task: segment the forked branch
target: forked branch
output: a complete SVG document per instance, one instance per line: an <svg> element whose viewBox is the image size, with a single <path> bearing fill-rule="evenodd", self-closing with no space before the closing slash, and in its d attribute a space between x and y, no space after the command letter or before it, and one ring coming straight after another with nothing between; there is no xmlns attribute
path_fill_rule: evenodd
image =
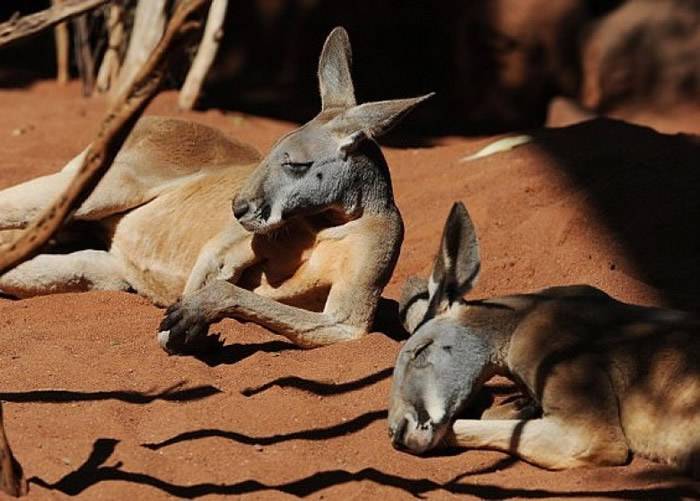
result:
<svg viewBox="0 0 700 501"><path fill-rule="evenodd" d="M66 0L58 4L54 4L51 8L16 19L11 20L0 24L0 48L23 38L31 36L71 18L82 14L102 5L106 4L109 0Z"/></svg>
<svg viewBox="0 0 700 501"><path fill-rule="evenodd" d="M216 56L220 42L223 37L223 27L227 10L228 0L213 0L208 16L203 37L197 52L180 93L178 102L181 109L192 109L194 106L200 94L203 83Z"/></svg>
<svg viewBox="0 0 700 501"><path fill-rule="evenodd" d="M165 64L170 50L184 35L200 24L190 20L193 13L203 8L211 0L189 0L181 3L172 17L162 38L129 86L118 96L102 123L100 131L87 152L84 163L78 171L69 187L34 221L26 228L14 242L2 248L0 254L0 274L36 254L39 250L61 226L66 219L84 202L108 170L113 160L147 105L155 95L165 75Z"/></svg>

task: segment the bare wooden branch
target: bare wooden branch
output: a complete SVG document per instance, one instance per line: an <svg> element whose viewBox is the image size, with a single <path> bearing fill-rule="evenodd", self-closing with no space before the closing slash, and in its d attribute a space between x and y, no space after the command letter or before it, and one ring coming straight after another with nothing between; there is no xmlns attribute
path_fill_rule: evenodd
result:
<svg viewBox="0 0 700 501"><path fill-rule="evenodd" d="M109 0L64 0L63 2L48 9L29 15L8 21L0 24L0 48L16 41L36 34L55 25L73 17L77 16L102 5L106 4Z"/></svg>
<svg viewBox="0 0 700 501"><path fill-rule="evenodd" d="M179 107L183 109L192 109L194 106L200 94L203 83L215 58L221 40L223 36L223 28L228 2L228 0L213 0L209 12L203 36L195 57L179 96Z"/></svg>
<svg viewBox="0 0 700 501"><path fill-rule="evenodd" d="M134 125L156 93L164 77L167 57L174 45L186 34L199 27L199 23L188 20L191 15L208 4L211 0L186 0L181 2L172 17L162 38L132 82L116 100L103 121L99 132L88 151L83 164L77 172L71 184L37 219L24 230L14 242L0 248L0 273L3 273L37 253L40 249L86 199L108 170L112 162Z"/></svg>
<svg viewBox="0 0 700 501"><path fill-rule="evenodd" d="M21 467L14 457L5 433L1 404L0 407L0 491L4 492L9 495L18 497L26 494L28 490L28 486Z"/></svg>
<svg viewBox="0 0 700 501"><path fill-rule="evenodd" d="M95 71L94 66L94 61L90 44L87 15L83 15L73 19L73 23L75 39L74 45L75 49L75 55L82 84L82 90L83 96L90 96L94 86Z"/></svg>
<svg viewBox="0 0 700 501"><path fill-rule="evenodd" d="M63 84L67 83L70 77L69 72L69 34L67 24L64 22L56 25L54 29L54 34L56 49L57 79L58 83ZM55 6L61 3L63 0L52 0L52 4Z"/></svg>
<svg viewBox="0 0 700 501"><path fill-rule="evenodd" d="M206 5L211 0L189 0L181 3L170 21L162 39L131 83L117 100L103 121L100 131L88 151L83 164L67 189L30 225L20 235L11 245L3 246L0 252L0 274L5 272L21 262L36 254L39 250L87 198L107 172L113 160L147 105L156 94L165 74L165 65L168 53L179 39L198 24L187 21L189 16ZM13 496L19 496L27 492L27 485L20 466L13 456L5 435L0 408L0 489Z"/></svg>
<svg viewBox="0 0 700 501"><path fill-rule="evenodd" d="M124 27L124 10L121 2L115 2L110 6L108 17L106 24L108 33L108 45L103 58L98 74L96 84L98 92L107 92L117 81L121 63L120 58L125 38Z"/></svg>
<svg viewBox="0 0 700 501"><path fill-rule="evenodd" d="M148 58L162 36L166 18L166 0L139 0L136 9L128 47L122 66L115 91L118 95L130 83L142 65Z"/></svg>

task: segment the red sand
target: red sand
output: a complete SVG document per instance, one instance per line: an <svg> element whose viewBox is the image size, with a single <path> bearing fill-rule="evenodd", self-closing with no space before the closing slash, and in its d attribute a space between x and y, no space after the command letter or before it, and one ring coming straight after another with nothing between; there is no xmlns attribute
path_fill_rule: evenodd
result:
<svg viewBox="0 0 700 501"><path fill-rule="evenodd" d="M226 320L211 330L222 333L227 343L220 358L205 363L193 358L168 357L156 344L154 336L162 311L136 295L121 293L91 293L50 296L21 301L0 300L0 397L5 403L5 422L14 451L32 480L30 500L78 494L91 498L134 499L246 494L256 498L306 494L314 498L400 498L413 494L444 498L454 493L486 498L584 497L589 498L700 497L700 485L640 458L625 467L548 472L496 452L466 451L422 459L392 450L387 435L385 415L392 367L399 343L383 333L375 333L362 340L311 351L294 350L285 340L257 327ZM392 171L398 203L406 220L407 232L399 266L384 296L394 299L407 275L428 272L443 222L453 200L464 199L474 218L482 245L483 271L475 295L482 296L534 289L548 285L588 281L627 301L698 306L697 257L682 252L684 242L697 242L697 227L677 241L668 229L688 228L687 209L697 222L697 138L657 136L650 130L600 123L543 134L542 143L467 164L458 161L488 141L448 137L432 148L384 149ZM103 101L81 99L76 84L62 89L46 82L24 90L0 90L0 188L60 168L92 139L104 109ZM148 113L180 115L213 125L264 150L293 125L237 114L177 112L172 92L158 98ZM690 178L670 187L670 198L648 191L667 177L662 170L651 176L636 175L645 161L666 163ZM656 287L678 283L682 286L671 295ZM246 397L241 390L262 385L270 386ZM621 161L623 155L641 156L641 160ZM651 247L648 239L663 234Z"/></svg>

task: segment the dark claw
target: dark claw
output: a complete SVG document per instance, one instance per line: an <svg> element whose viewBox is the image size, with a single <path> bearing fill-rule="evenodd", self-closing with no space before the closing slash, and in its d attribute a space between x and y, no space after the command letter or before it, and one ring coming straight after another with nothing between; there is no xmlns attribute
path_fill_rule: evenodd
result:
<svg viewBox="0 0 700 501"><path fill-rule="evenodd" d="M188 326L185 323L181 322L174 325L170 328L170 338L179 342L182 342L184 337L188 330Z"/></svg>
<svg viewBox="0 0 700 501"><path fill-rule="evenodd" d="M172 326L179 323L183 320L184 313L182 309L178 309L171 312L166 318L168 326Z"/></svg>
<svg viewBox="0 0 700 501"><path fill-rule="evenodd" d="M161 321L158 328L159 331L164 331L169 330L168 327L168 321L167 317L164 317Z"/></svg>
<svg viewBox="0 0 700 501"><path fill-rule="evenodd" d="M160 332L169 331L167 343L167 350L171 353L177 353L184 354L193 351L199 351L197 345L201 345L208 332L209 325L197 311L184 306L179 299L177 302L171 305L166 309L164 317L160 324L159 329Z"/></svg>
<svg viewBox="0 0 700 501"><path fill-rule="evenodd" d="M183 315L182 310L177 306L180 306L176 304L170 306L166 312L165 316L161 322L159 328L160 331L169 330L173 325L177 323L182 319Z"/></svg>
<svg viewBox="0 0 700 501"><path fill-rule="evenodd" d="M176 302L172 304L166 309L165 314L166 316L175 311L178 310L181 304L181 300L179 298Z"/></svg>
<svg viewBox="0 0 700 501"><path fill-rule="evenodd" d="M188 331L185 337L185 344L189 344L196 340L205 335L208 330L208 325L200 323L198 323L191 327Z"/></svg>

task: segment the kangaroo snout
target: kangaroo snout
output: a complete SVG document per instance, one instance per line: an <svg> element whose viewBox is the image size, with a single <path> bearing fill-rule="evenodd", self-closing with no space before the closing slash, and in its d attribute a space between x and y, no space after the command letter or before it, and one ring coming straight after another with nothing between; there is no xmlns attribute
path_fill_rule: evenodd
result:
<svg viewBox="0 0 700 501"><path fill-rule="evenodd" d="M389 429L389 434L392 444L395 449L417 455L423 454L435 446L436 431L432 422L418 423L415 416L409 412L401 416L390 418Z"/></svg>
<svg viewBox="0 0 700 501"><path fill-rule="evenodd" d="M235 218L240 220L243 217L248 213L250 209L250 205L248 201L240 197L236 197L232 202L232 207L233 213Z"/></svg>
<svg viewBox="0 0 700 501"><path fill-rule="evenodd" d="M240 195L232 200L232 211L235 218L247 231L263 234L273 230L277 228L283 224L283 219L278 215L273 218L272 207L267 201L262 198L253 198L241 197Z"/></svg>
<svg viewBox="0 0 700 501"><path fill-rule="evenodd" d="M406 418L402 417L398 423L392 424L389 427L389 436L394 447L394 448L398 449L402 448L403 440L407 428L408 422Z"/></svg>

